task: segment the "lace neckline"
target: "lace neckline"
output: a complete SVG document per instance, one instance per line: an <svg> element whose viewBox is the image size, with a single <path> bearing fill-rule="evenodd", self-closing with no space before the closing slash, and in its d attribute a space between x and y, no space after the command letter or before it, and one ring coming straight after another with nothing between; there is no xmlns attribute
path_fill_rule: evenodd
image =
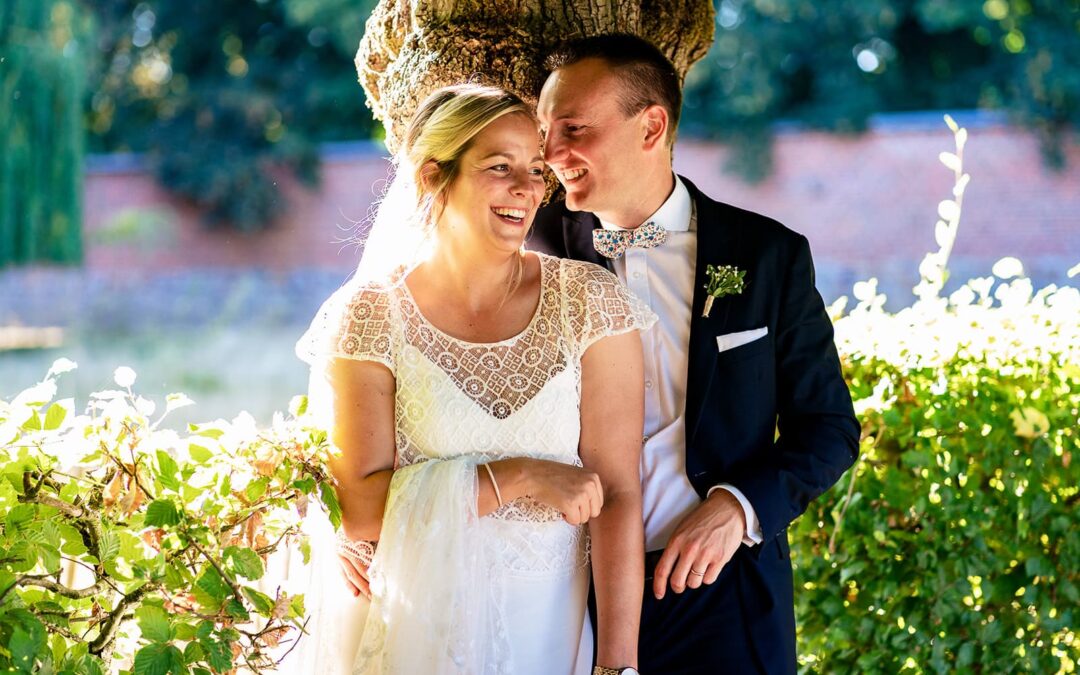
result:
<svg viewBox="0 0 1080 675"><path fill-rule="evenodd" d="M414 297L406 282L407 272L402 275L398 284L406 300L411 306L420 322L440 337L463 346L472 347L495 347L513 344L534 329L535 325L543 313L545 302L545 292L548 282L548 272L544 254L537 252L533 252L537 257L540 271L539 296L535 309L528 324L519 332L503 340L488 342L473 342L456 337L442 330L427 318Z"/></svg>

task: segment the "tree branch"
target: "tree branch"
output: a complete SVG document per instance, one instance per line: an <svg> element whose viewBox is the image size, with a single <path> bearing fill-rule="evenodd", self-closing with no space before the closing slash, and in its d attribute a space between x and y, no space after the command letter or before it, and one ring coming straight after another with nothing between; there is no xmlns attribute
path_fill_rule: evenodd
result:
<svg viewBox="0 0 1080 675"><path fill-rule="evenodd" d="M24 575L15 581L17 586L35 586L40 587L67 598L80 599L91 597L103 593L108 587L102 579L92 585L82 589L72 589L49 578L30 575Z"/></svg>
<svg viewBox="0 0 1080 675"><path fill-rule="evenodd" d="M68 629L44 619L41 613L37 613L38 620L42 623L49 632L57 633L70 640L76 643L82 642L80 637Z"/></svg>
<svg viewBox="0 0 1080 675"><path fill-rule="evenodd" d="M239 585L233 580L229 576L224 570L195 540L185 529L185 533L193 547L204 557L230 587L236 600L243 605L244 601Z"/></svg>
<svg viewBox="0 0 1080 675"><path fill-rule="evenodd" d="M89 651L96 656L100 656L110 647L115 638L116 632L119 626L125 618L125 613L128 608L140 602L145 595L160 587L156 584L148 583L122 597L107 618L98 636L89 644Z"/></svg>

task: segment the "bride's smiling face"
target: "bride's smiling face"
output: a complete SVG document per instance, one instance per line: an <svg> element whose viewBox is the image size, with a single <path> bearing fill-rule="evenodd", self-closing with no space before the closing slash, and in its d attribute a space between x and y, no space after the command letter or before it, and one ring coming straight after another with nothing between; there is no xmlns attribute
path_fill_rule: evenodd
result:
<svg viewBox="0 0 1080 675"><path fill-rule="evenodd" d="M446 191L438 225L440 236L465 245L491 248L503 252L515 252L521 247L545 192L537 122L524 114L511 112L495 120L476 135L460 159L458 174Z"/></svg>

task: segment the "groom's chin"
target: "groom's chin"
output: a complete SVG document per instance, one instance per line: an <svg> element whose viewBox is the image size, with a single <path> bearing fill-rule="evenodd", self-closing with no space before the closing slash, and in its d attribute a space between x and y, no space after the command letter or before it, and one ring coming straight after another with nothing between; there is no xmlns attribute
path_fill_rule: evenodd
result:
<svg viewBox="0 0 1080 675"><path fill-rule="evenodd" d="M589 211L587 200L583 194L579 193L572 193L568 191L566 192L565 203L568 210L575 211Z"/></svg>

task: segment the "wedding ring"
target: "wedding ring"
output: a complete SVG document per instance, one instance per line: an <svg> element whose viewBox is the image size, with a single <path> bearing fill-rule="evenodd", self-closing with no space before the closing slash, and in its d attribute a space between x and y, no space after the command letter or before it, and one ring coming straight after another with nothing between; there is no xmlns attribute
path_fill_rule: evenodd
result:
<svg viewBox="0 0 1080 675"><path fill-rule="evenodd" d="M704 572L699 572L691 568L690 573L694 575L700 576L704 576Z"/></svg>

